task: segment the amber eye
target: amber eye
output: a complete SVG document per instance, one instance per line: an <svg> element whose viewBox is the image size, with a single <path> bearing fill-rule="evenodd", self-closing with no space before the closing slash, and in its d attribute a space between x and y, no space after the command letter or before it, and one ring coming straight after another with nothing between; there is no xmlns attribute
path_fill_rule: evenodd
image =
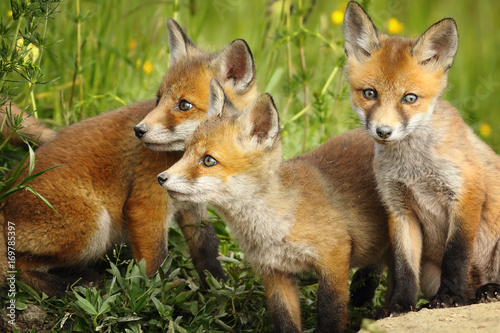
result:
<svg viewBox="0 0 500 333"><path fill-rule="evenodd" d="M367 89L363 90L363 96L367 99L371 100L375 100L377 97L377 92L375 90L371 89Z"/></svg>
<svg viewBox="0 0 500 333"><path fill-rule="evenodd" d="M156 100L156 102L155 106L158 106L159 103L161 98L159 95Z"/></svg>
<svg viewBox="0 0 500 333"><path fill-rule="evenodd" d="M213 157L209 155L205 155L203 158L202 162L205 167L210 167L215 166L218 162Z"/></svg>
<svg viewBox="0 0 500 333"><path fill-rule="evenodd" d="M418 98L415 94L408 94L404 96L402 102L408 104L412 104L416 102Z"/></svg>
<svg viewBox="0 0 500 333"><path fill-rule="evenodd" d="M190 110L193 106L191 103L186 100L181 100L179 103L179 109L182 111L186 111Z"/></svg>

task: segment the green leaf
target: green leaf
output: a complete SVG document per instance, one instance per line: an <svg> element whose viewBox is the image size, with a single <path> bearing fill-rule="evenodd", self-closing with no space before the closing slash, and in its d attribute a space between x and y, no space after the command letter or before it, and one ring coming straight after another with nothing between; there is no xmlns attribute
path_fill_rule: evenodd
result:
<svg viewBox="0 0 500 333"><path fill-rule="evenodd" d="M24 188L36 196L41 200L51 209L59 216L60 216L56 209L52 206L48 200L47 200L41 195L37 192L30 186L27 186Z"/></svg>
<svg viewBox="0 0 500 333"><path fill-rule="evenodd" d="M190 305L189 310L190 308L191 315L192 313L194 317L195 316L197 315L199 310L198 303L197 301L193 301Z"/></svg>
<svg viewBox="0 0 500 333"><path fill-rule="evenodd" d="M118 295L119 294L114 294L106 299L101 306L100 306L97 314L98 316L105 313L109 311L111 306L111 303L114 303L115 300Z"/></svg>
<svg viewBox="0 0 500 333"><path fill-rule="evenodd" d="M33 172L35 165L35 155L34 151L31 146L31 145L28 144L29 154L29 166L28 173L30 176Z"/></svg>
<svg viewBox="0 0 500 333"><path fill-rule="evenodd" d="M17 279L16 282L16 284L21 292L22 291L29 293L28 294L39 302L41 302L42 298L41 300L40 295L36 291L26 284Z"/></svg>
<svg viewBox="0 0 500 333"><path fill-rule="evenodd" d="M97 315L97 311L95 307L86 299L80 296L78 293L74 292L74 296L75 295L77 299L76 304L80 307L86 312L91 315L95 316Z"/></svg>

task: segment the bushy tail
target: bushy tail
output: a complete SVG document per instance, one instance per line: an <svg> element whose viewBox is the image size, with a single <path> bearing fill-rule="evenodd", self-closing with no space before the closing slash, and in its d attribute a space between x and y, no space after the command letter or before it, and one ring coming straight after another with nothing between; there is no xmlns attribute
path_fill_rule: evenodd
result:
<svg viewBox="0 0 500 333"><path fill-rule="evenodd" d="M17 132L10 138L9 142L13 145L23 147L26 145L21 136L25 137L32 141L36 142L39 147L53 138L57 133L25 112L23 115L22 129L21 127L19 136ZM13 119L15 115L19 116L21 113L21 109L16 105L7 100L7 103L0 108L0 126L3 137L6 138L13 132L9 125L11 120Z"/></svg>

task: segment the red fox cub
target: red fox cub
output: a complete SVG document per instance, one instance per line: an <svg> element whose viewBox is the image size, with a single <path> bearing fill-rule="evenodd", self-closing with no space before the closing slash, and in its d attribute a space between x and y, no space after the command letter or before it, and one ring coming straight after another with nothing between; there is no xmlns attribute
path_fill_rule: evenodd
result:
<svg viewBox="0 0 500 333"><path fill-rule="evenodd" d="M447 84L447 71L451 66L457 50L458 36L456 24L453 19L445 19L433 25L421 36L415 39L385 36L378 31L360 5L350 1L345 14L344 25L345 48L347 59L345 72L350 89L352 106L366 130L375 142L375 154L373 165L378 189L389 212L389 234L392 242L394 289L388 305L388 312L395 313L410 311L415 307L419 284L424 294L430 298L430 307L458 306L470 302L477 287L484 285L478 292L477 298L489 297L500 291L500 182L500 159L491 148L477 138L452 106L440 99Z"/></svg>
<svg viewBox="0 0 500 333"><path fill-rule="evenodd" d="M52 139L56 134L56 132L52 130L32 117L25 113L23 116L22 128L20 131L21 136L23 136L27 139L36 142L38 146L42 145ZM2 134L5 140L11 133L12 131L8 123L10 118L7 115L12 115L21 116L21 109L16 105L8 101L0 109L0 127ZM25 141L17 134L15 134L10 138L10 143L17 146L23 146Z"/></svg>
<svg viewBox="0 0 500 333"><path fill-rule="evenodd" d="M157 100L148 100L88 119L64 129L53 140L37 149L35 173L55 165L60 165L32 181L32 187L53 205L58 215L29 192L18 192L3 205L0 218L7 238L7 222L15 226L15 258L20 280L50 295L62 295L71 280L56 274L55 269L69 266L84 267L102 255L113 243L121 242L124 236L128 237L136 259L145 258L148 274L154 273L167 255L168 224L172 217L176 217L188 244L194 264L201 278L205 269L218 278L225 278L220 262L216 258L218 254L218 240L210 223L201 223L206 217L206 206L171 200L167 193L157 185L155 175L176 162L182 156L183 140L207 114L210 78L217 77L236 96L241 96L242 100L256 96L255 70L251 51L243 40L235 40L218 54L203 53L190 41L174 20L169 19L168 24L171 65L160 86ZM173 133L145 146L134 135L133 127L150 113L156 115L158 123ZM6 259L4 253L0 259L0 281L5 283Z"/></svg>
<svg viewBox="0 0 500 333"><path fill-rule="evenodd" d="M231 103L215 79L211 83L210 105L206 122L202 123L189 140L183 158L166 171L158 175L158 181L171 197L181 201L207 202L217 210L234 233L248 260L260 273L272 311L276 330L280 332L301 332L301 320L298 293L295 281L295 274L302 271L316 271L319 275L318 298L318 332L340 332L345 328L348 297L348 272L350 267L383 264L389 245L386 214L378 197L370 163L357 162L372 159L373 153L368 136L361 130L347 133L330 140L323 145L308 153L283 162L278 115L270 95L262 95L240 113Z"/></svg>

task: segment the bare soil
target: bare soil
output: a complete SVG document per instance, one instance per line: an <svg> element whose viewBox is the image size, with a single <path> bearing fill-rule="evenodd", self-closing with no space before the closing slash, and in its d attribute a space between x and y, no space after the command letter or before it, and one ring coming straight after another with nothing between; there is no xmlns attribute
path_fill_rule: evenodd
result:
<svg viewBox="0 0 500 333"><path fill-rule="evenodd" d="M470 332L474 333L478 332L485 333L500 333L500 302L494 302L460 307L456 308L436 309L423 309L417 312L412 312L396 317L391 317L376 321L368 325L363 325L363 328L358 332L365 333L373 332L384 333L400 333L404 332L413 333L466 333Z"/></svg>

